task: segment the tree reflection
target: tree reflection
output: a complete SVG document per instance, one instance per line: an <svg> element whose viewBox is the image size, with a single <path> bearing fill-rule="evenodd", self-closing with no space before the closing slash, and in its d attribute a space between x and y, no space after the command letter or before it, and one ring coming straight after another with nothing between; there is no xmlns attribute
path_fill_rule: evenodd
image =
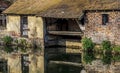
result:
<svg viewBox="0 0 120 73"><path fill-rule="evenodd" d="M102 60L104 64L111 64L112 60L113 57L111 52L105 52L107 53L103 54Z"/></svg>
<svg viewBox="0 0 120 73"><path fill-rule="evenodd" d="M92 51L85 51L83 54L83 60L86 64L90 63L94 60L95 60L94 52Z"/></svg>
<svg viewBox="0 0 120 73"><path fill-rule="evenodd" d="M97 53L97 54L93 51L84 51L83 54L83 63L84 61L87 65L89 62L89 64L93 61L99 59L105 64L111 64L112 61L117 61L115 60L120 61L120 56L119 55L115 56L116 55L113 56L111 51L103 53ZM98 58L98 56L99 56L99 57Z"/></svg>

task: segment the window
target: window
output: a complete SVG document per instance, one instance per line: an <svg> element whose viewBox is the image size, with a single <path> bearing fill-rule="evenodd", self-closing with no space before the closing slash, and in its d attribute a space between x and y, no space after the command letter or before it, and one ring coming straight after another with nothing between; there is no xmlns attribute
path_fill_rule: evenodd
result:
<svg viewBox="0 0 120 73"><path fill-rule="evenodd" d="M107 25L105 24L109 22L109 20L108 16L110 15L107 14L102 14L102 24L105 25Z"/></svg>
<svg viewBox="0 0 120 73"><path fill-rule="evenodd" d="M27 16L21 16L21 36L26 37L28 37L28 20Z"/></svg>
<svg viewBox="0 0 120 73"><path fill-rule="evenodd" d="M21 65L22 73L29 73L29 62L30 64L29 59L29 55L27 54L22 54L21 57Z"/></svg>
<svg viewBox="0 0 120 73"><path fill-rule="evenodd" d="M6 16L2 14L0 14L0 30L4 30L6 27Z"/></svg>
<svg viewBox="0 0 120 73"><path fill-rule="evenodd" d="M8 69L7 60L0 59L0 73L8 73Z"/></svg>

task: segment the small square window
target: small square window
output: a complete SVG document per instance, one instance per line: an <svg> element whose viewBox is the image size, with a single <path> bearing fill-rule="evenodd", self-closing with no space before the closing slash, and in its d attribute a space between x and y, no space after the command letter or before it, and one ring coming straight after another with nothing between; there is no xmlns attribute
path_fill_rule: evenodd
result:
<svg viewBox="0 0 120 73"><path fill-rule="evenodd" d="M107 14L102 14L102 25L107 25L105 24L109 22L109 15Z"/></svg>

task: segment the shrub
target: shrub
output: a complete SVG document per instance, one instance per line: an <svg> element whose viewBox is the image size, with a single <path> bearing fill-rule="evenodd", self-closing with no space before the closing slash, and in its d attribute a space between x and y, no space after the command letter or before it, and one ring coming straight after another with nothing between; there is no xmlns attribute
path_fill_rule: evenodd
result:
<svg viewBox="0 0 120 73"><path fill-rule="evenodd" d="M102 60L104 64L111 64L112 60L112 58L113 58L111 53L105 53L107 54L103 54L103 56Z"/></svg>
<svg viewBox="0 0 120 73"><path fill-rule="evenodd" d="M13 38L9 36L4 36L3 39L2 39L5 44L11 44L13 40Z"/></svg>
<svg viewBox="0 0 120 73"><path fill-rule="evenodd" d="M27 45L27 41L24 39L20 39L19 42L20 45L25 46Z"/></svg>
<svg viewBox="0 0 120 73"><path fill-rule="evenodd" d="M116 62L116 61L120 62L120 56L118 55L114 55L113 58L114 61Z"/></svg>
<svg viewBox="0 0 120 73"><path fill-rule="evenodd" d="M91 39L92 38L88 38L86 37L82 39L82 43L84 50L90 50L94 49L94 45L95 46Z"/></svg>
<svg viewBox="0 0 120 73"><path fill-rule="evenodd" d="M90 53L84 52L83 57L83 61L87 64L91 64L91 63L95 58L94 53L92 52Z"/></svg>
<svg viewBox="0 0 120 73"><path fill-rule="evenodd" d="M120 52L120 46L114 46L113 49L115 52Z"/></svg>
<svg viewBox="0 0 120 73"><path fill-rule="evenodd" d="M28 43L27 42L25 39L20 39L19 42L20 46L20 50L23 52L27 52L26 51L27 47L26 49Z"/></svg>
<svg viewBox="0 0 120 73"><path fill-rule="evenodd" d="M102 42L102 49L107 51L111 51L112 50L111 46L111 42L106 40Z"/></svg>
<svg viewBox="0 0 120 73"><path fill-rule="evenodd" d="M4 46L4 51L8 53L10 53L14 51L12 47L10 46Z"/></svg>

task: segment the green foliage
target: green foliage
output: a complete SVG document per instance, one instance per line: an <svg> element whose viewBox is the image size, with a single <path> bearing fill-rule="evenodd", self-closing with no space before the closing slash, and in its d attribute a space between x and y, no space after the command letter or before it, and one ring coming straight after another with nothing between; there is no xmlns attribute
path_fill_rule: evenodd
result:
<svg viewBox="0 0 120 73"><path fill-rule="evenodd" d="M4 49L3 50L8 53L15 51L19 51L18 50L23 52L27 52L26 51L31 49L32 47L35 51L39 51L37 50L41 51L42 50L41 45L42 44L36 43L38 42L32 43L29 42L25 39L18 39L20 40L16 39L13 40L13 38L9 36L4 36L2 39L2 40L4 44Z"/></svg>
<svg viewBox="0 0 120 73"><path fill-rule="evenodd" d="M113 48L114 52L120 52L120 46L114 46Z"/></svg>
<svg viewBox="0 0 120 73"><path fill-rule="evenodd" d="M118 55L114 55L113 58L114 61L120 62L120 56Z"/></svg>
<svg viewBox="0 0 120 73"><path fill-rule="evenodd" d="M84 52L83 59L83 61L87 64L92 62L95 58L94 53L93 52L87 53L89 52Z"/></svg>
<svg viewBox="0 0 120 73"><path fill-rule="evenodd" d="M21 45L26 45L27 43L28 42L24 39L20 39L19 42Z"/></svg>
<svg viewBox="0 0 120 73"><path fill-rule="evenodd" d="M102 55L104 56L103 57L102 60L104 64L111 64L112 60L112 53L106 53Z"/></svg>
<svg viewBox="0 0 120 73"><path fill-rule="evenodd" d="M26 45L27 47L27 41L25 39L21 39L20 38L19 43L21 46L20 45L20 49L22 52L26 52L26 47L27 49Z"/></svg>
<svg viewBox="0 0 120 73"><path fill-rule="evenodd" d="M17 44L19 43L19 40L17 39L13 41Z"/></svg>
<svg viewBox="0 0 120 73"><path fill-rule="evenodd" d="M84 50L93 49L94 49L95 44L92 42L91 38L88 38L86 37L82 39L82 43Z"/></svg>
<svg viewBox="0 0 120 73"><path fill-rule="evenodd" d="M9 36L4 36L2 39L5 44L11 44L13 42L13 38Z"/></svg>
<svg viewBox="0 0 120 73"><path fill-rule="evenodd" d="M12 47L10 46L4 46L4 51L8 53L10 53L14 51Z"/></svg>
<svg viewBox="0 0 120 73"><path fill-rule="evenodd" d="M107 51L111 51L112 50L111 46L111 42L106 40L102 42L102 49Z"/></svg>

